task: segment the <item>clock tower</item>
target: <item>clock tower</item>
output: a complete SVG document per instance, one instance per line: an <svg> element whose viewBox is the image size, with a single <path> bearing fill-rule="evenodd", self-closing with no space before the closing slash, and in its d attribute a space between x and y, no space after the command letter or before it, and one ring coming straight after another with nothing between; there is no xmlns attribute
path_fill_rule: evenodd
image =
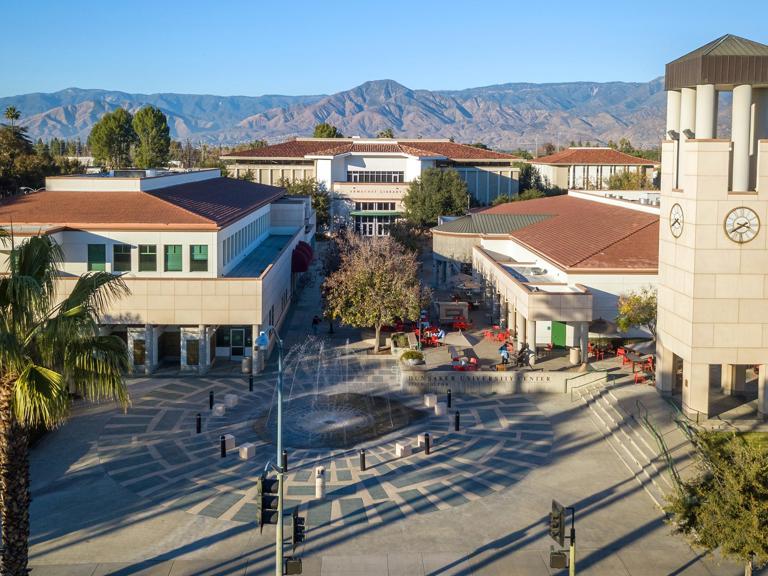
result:
<svg viewBox="0 0 768 576"><path fill-rule="evenodd" d="M768 46L728 34L666 65L665 81L667 96L666 138L662 144L662 157L657 346L657 385L664 394L681 394L683 409L690 415L706 418L747 402L764 419L768 413L768 204ZM718 95L723 92L732 92L731 123L719 137Z"/></svg>

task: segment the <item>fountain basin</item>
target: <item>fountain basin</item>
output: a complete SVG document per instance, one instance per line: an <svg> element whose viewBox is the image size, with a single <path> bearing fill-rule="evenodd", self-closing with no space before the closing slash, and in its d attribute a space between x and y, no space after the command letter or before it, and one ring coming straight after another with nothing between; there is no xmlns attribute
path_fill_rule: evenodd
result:
<svg viewBox="0 0 768 576"><path fill-rule="evenodd" d="M309 394L293 398L283 404L283 445L289 448L300 449L331 448L336 449L347 449L359 444L381 437L406 427L429 415L425 411L414 409L397 400L383 396L349 393L333 394ZM262 414L254 423L254 430L263 440L274 443L276 431L276 409Z"/></svg>

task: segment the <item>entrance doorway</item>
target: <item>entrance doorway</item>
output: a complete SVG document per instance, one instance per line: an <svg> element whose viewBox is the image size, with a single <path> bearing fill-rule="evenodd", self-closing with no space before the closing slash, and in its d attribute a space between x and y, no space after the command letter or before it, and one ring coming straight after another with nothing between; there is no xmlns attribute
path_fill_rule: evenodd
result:
<svg viewBox="0 0 768 576"><path fill-rule="evenodd" d="M146 347L144 339L133 339L133 362L134 366L139 366L145 364L146 356Z"/></svg>
<svg viewBox="0 0 768 576"><path fill-rule="evenodd" d="M245 330L242 328L232 328L230 332L230 339L231 347L230 356L234 359L243 357L245 350Z"/></svg>

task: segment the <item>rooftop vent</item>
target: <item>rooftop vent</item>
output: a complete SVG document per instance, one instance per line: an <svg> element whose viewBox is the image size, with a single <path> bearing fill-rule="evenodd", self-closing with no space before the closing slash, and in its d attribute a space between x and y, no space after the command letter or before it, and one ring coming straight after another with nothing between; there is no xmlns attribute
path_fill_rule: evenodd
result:
<svg viewBox="0 0 768 576"><path fill-rule="evenodd" d="M532 267L531 270L531 274L534 275L538 276L546 274L547 270L540 267Z"/></svg>

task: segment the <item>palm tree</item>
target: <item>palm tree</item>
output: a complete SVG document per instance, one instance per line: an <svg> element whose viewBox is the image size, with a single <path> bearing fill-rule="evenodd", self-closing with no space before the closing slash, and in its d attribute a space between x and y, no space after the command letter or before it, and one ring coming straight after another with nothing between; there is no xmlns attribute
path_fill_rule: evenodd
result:
<svg viewBox="0 0 768 576"><path fill-rule="evenodd" d="M8 106L4 112L4 116L10 123L11 128L15 127L14 126L14 122L20 118L20 113L18 109L14 106Z"/></svg>
<svg viewBox="0 0 768 576"><path fill-rule="evenodd" d="M61 248L48 236L33 236L17 244L7 232L1 231L0 241L11 249L2 251L9 256L4 270L0 270L0 517L2 521L2 550L0 554L0 573L4 576L27 576L30 495L29 488L28 431L43 426L50 428L60 424L67 418L71 391L91 400L113 399L126 408L129 402L123 379L129 364L126 345L118 337L100 335L98 329L100 315L112 300L129 293L122 279L105 272L88 273L76 280L69 295L57 299L56 290L62 255Z"/></svg>

